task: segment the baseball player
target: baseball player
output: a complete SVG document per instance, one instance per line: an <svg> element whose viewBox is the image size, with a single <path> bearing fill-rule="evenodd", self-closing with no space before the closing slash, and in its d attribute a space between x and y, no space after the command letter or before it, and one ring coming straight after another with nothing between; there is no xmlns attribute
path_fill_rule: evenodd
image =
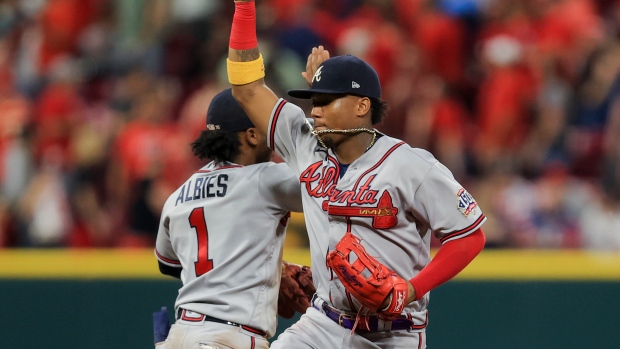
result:
<svg viewBox="0 0 620 349"><path fill-rule="evenodd" d="M183 283L175 304L176 323L172 326L166 340L156 344L156 348L192 349L229 348L269 348L268 338L275 333L276 327L278 299L281 276L290 276L290 265L282 268L282 248L290 211L301 211L299 182L286 165L270 162L272 150L267 147L265 136L258 131L227 89L215 96L207 112L207 128L192 145L195 156L214 160L195 173L169 197L163 208L156 244L155 253L162 273L180 278ZM301 306L296 309L303 313L310 303L307 295L291 286L289 279L285 291L293 298L301 297ZM306 292L314 292L313 287Z"/></svg>
<svg viewBox="0 0 620 349"><path fill-rule="evenodd" d="M313 276L317 291L313 299L313 307L272 343L272 348L426 348L425 329L428 323L429 291L458 274L483 248L486 239L480 228L486 219L473 197L454 179L450 171L425 150L412 148L403 142L378 132L372 125L379 123L386 111L386 103L381 100L381 87L375 69L355 56L329 57L329 52L320 47L312 49L304 75L311 89L289 91L289 96L312 99L311 124L300 108L276 96L264 83L264 64L258 48L255 28L256 16L254 1L235 0L235 9L229 46L228 73L235 97L258 128L268 133L268 143L288 164L299 177L305 218L309 236ZM436 236L443 244L432 261L430 257L430 235Z"/></svg>

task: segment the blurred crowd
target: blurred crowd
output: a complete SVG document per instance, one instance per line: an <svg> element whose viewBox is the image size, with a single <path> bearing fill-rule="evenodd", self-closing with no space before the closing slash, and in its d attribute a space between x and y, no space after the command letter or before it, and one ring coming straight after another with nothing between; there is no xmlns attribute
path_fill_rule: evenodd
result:
<svg viewBox="0 0 620 349"><path fill-rule="evenodd" d="M489 218L485 226L488 248L560 248L620 251L620 0L258 0L259 42L267 63L268 83L279 93L306 85L300 74L311 48L322 43L333 55L351 53L368 61L378 70L390 111L379 130L431 151L475 197ZM0 0L0 247L153 247L164 200L202 163L192 156L189 145L205 126L206 110L213 96L228 85L225 68L233 0ZM291 228L292 241L304 242L303 222ZM309 111L307 101L291 100Z"/></svg>

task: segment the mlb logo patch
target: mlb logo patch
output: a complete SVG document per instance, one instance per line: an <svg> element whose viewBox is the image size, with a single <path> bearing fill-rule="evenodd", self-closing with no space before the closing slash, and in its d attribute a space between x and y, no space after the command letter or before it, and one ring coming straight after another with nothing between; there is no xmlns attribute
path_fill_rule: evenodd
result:
<svg viewBox="0 0 620 349"><path fill-rule="evenodd" d="M473 197L463 188L460 188L457 193L458 201L458 209L466 216L475 211L477 204Z"/></svg>

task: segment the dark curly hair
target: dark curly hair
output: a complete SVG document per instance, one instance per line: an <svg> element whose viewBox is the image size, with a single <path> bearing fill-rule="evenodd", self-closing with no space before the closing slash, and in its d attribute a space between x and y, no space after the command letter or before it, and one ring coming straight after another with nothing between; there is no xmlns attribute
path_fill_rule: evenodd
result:
<svg viewBox="0 0 620 349"><path fill-rule="evenodd" d="M373 125L375 125L382 122L382 121L384 117L387 113L388 107L387 102L381 99L375 98L370 98L371 104L371 121Z"/></svg>
<svg viewBox="0 0 620 349"><path fill-rule="evenodd" d="M233 163L235 159L239 154L239 148L241 145L237 132L226 132L218 130L203 130L199 136L191 145L194 155L198 157L202 160L206 158L214 161L221 162L229 161Z"/></svg>

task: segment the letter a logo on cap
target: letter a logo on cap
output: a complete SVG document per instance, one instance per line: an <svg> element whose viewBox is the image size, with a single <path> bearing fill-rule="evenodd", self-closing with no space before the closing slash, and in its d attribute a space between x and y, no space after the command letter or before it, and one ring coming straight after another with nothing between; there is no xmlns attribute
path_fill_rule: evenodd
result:
<svg viewBox="0 0 620 349"><path fill-rule="evenodd" d="M353 81L352 82L352 88L360 88L360 86L357 82Z"/></svg>
<svg viewBox="0 0 620 349"><path fill-rule="evenodd" d="M321 75L323 66L320 66L315 73L313 77L312 82L317 81L318 83L321 79Z"/></svg>

